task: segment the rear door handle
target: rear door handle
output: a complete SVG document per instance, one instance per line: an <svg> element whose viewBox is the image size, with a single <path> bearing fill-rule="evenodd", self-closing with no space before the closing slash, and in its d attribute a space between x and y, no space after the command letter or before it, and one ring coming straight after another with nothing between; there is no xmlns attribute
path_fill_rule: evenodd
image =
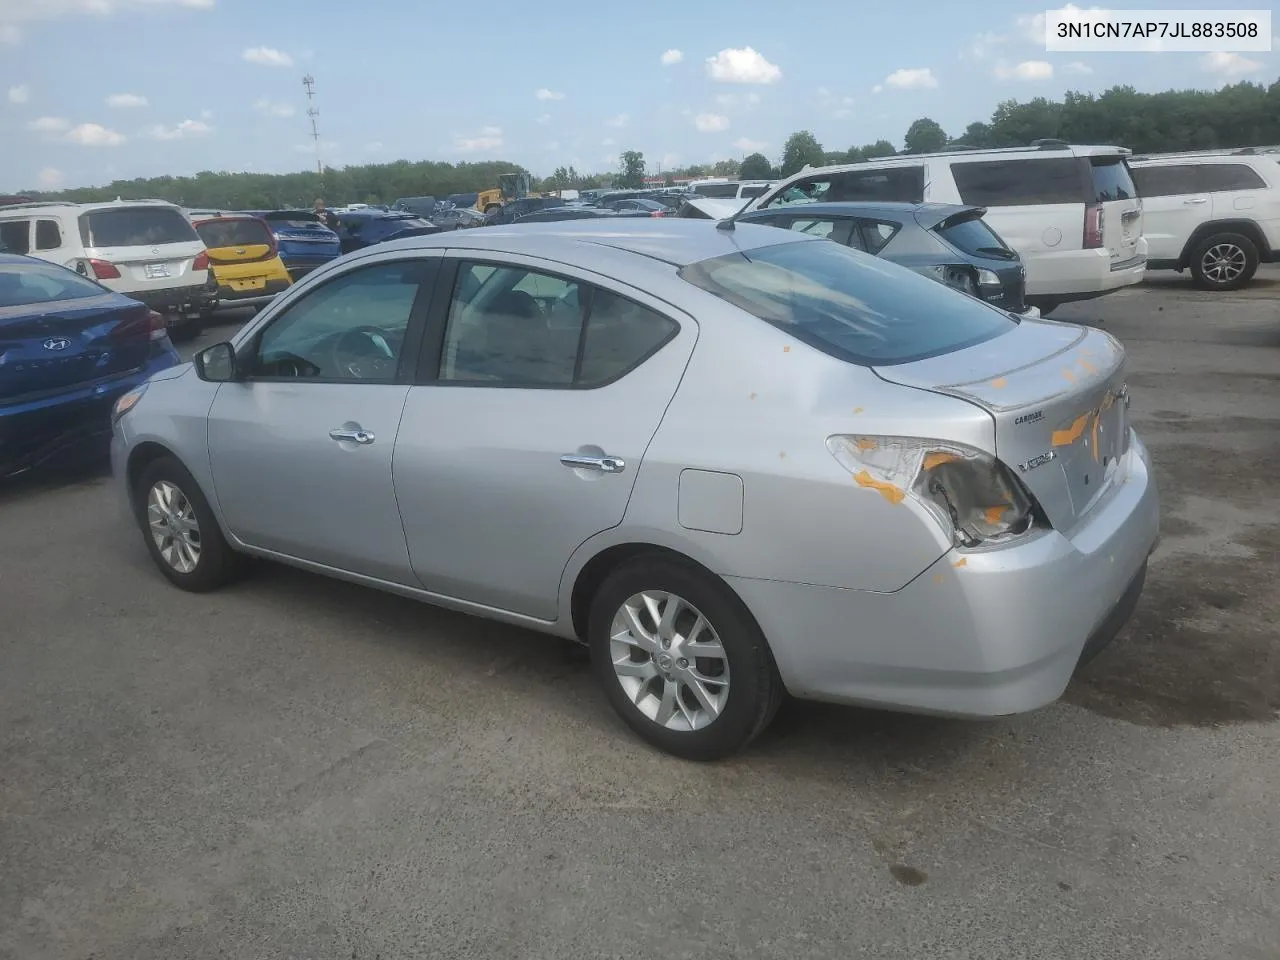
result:
<svg viewBox="0 0 1280 960"><path fill-rule="evenodd" d="M607 473L621 473L625 467L625 461L621 458L609 456L599 456L568 454L559 458L562 464L571 468L596 470Z"/></svg>
<svg viewBox="0 0 1280 960"><path fill-rule="evenodd" d="M1203 204L1208 202L1208 198L1191 198L1184 201L1184 204L1189 205L1196 205Z"/></svg>
<svg viewBox="0 0 1280 960"><path fill-rule="evenodd" d="M373 443L376 438L372 432L360 429L335 428L329 431L329 438L335 441L345 441L365 445Z"/></svg>

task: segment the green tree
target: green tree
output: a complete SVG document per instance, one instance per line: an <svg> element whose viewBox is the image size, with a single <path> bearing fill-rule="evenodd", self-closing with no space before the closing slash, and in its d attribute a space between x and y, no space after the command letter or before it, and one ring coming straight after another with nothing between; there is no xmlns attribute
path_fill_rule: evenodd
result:
<svg viewBox="0 0 1280 960"><path fill-rule="evenodd" d="M825 153L822 146L811 131L803 130L792 134L785 142L781 167L781 175L786 178L802 169L807 165L820 166L825 162Z"/></svg>
<svg viewBox="0 0 1280 960"><path fill-rule="evenodd" d="M622 153L620 159L620 172L614 179L614 186L626 189L637 189L643 187L646 168L643 152L630 150Z"/></svg>
<svg viewBox="0 0 1280 960"><path fill-rule="evenodd" d="M962 135L954 141L953 145L979 149L987 148L994 145L993 133L988 124L981 122L973 122L968 125Z"/></svg>
<svg viewBox="0 0 1280 960"><path fill-rule="evenodd" d="M712 166L712 176L730 178L739 176L740 162L734 159L726 159L718 161Z"/></svg>
<svg viewBox="0 0 1280 960"><path fill-rule="evenodd" d="M744 180L761 180L770 179L772 172L772 166L770 162L763 154L757 152L751 154L744 158L739 169L739 177Z"/></svg>
<svg viewBox="0 0 1280 960"><path fill-rule="evenodd" d="M945 147L948 141L947 135L941 126L930 118L924 117L916 120L912 123L905 134L904 145L907 153L928 153L940 151Z"/></svg>

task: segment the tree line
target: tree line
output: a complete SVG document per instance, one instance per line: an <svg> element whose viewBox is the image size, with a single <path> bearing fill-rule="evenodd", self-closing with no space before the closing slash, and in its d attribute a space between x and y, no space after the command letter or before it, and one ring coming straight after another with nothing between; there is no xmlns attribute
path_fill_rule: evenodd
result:
<svg viewBox="0 0 1280 960"><path fill-rule="evenodd" d="M1280 82L1268 86L1243 81L1214 91L1174 90L1151 94L1120 85L1097 95L1068 92L1060 102L1040 97L1024 102L1009 99L998 104L988 121L975 121L954 137L928 116L914 121L904 135L904 152L917 153L953 148L990 148L1025 145L1036 139L1053 138L1078 143L1116 144L1141 153L1280 144ZM204 171L192 177L143 178L57 192L23 191L27 196L78 201L149 197L165 199L191 207L254 209L311 205L320 196L333 205L352 202L387 203L404 196L443 196L495 188L501 173L529 172L511 162L452 163L404 161L326 169L323 178L316 172L273 174ZM744 158L663 171L668 184L677 178L711 176L771 179L788 176L806 166L854 162L897 153L895 145L885 140L830 151L808 130L793 132L776 161L758 152ZM564 165L533 185L539 190L583 189L602 186L640 187L650 171L641 151L623 151L617 171L585 174Z"/></svg>

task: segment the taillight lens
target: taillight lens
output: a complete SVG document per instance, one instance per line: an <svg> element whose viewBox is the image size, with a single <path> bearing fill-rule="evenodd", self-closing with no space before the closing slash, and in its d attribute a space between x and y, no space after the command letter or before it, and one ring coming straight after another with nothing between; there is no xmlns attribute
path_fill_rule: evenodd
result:
<svg viewBox="0 0 1280 960"><path fill-rule="evenodd" d="M153 309L148 312L148 317L150 329L150 340L163 340L167 334L167 321L165 316Z"/></svg>
<svg viewBox="0 0 1280 960"><path fill-rule="evenodd" d="M653 211L649 214L651 218L660 218L665 216L665 212L661 211Z"/></svg>
<svg viewBox="0 0 1280 960"><path fill-rule="evenodd" d="M201 251L194 260L192 267L193 271L202 271L209 269L209 257L207 251Z"/></svg>
<svg viewBox="0 0 1280 960"><path fill-rule="evenodd" d="M1090 204L1086 206L1084 227L1083 244L1084 249L1097 249L1103 247L1104 210L1101 204Z"/></svg>
<svg viewBox="0 0 1280 960"><path fill-rule="evenodd" d="M838 435L828 438L827 447L839 463L852 474L854 484L898 504L909 497L926 510L947 531L956 546L974 546L1013 537L1026 532L1035 524L1035 511L1031 495L1005 465L987 453L964 445L940 440L890 436Z"/></svg>
<svg viewBox="0 0 1280 960"><path fill-rule="evenodd" d="M122 275L115 265L106 261L95 259L90 259L89 264L95 278L99 280L114 279L119 279Z"/></svg>

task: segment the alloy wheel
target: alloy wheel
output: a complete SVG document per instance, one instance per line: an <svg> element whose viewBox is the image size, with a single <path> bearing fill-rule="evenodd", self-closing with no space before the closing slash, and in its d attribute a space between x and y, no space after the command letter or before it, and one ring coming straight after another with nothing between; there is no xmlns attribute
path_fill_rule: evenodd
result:
<svg viewBox="0 0 1280 960"><path fill-rule="evenodd" d="M1214 284L1221 285L1235 282L1244 272L1247 265L1247 256L1245 251L1234 243L1224 242L1215 244L1207 249L1201 258L1201 268L1205 277Z"/></svg>
<svg viewBox="0 0 1280 960"><path fill-rule="evenodd" d="M628 598L614 614L610 632L610 657L617 680L632 703L644 715L667 730L692 731L705 729L719 717L728 702L730 678L727 654L713 626L696 607L678 595L664 591L643 591Z"/></svg>
<svg viewBox="0 0 1280 960"><path fill-rule="evenodd" d="M199 525L193 505L178 487L168 480L159 480L149 490L147 500L147 521L153 541L162 559L177 573L188 574L196 570L201 554L201 538Z"/></svg>

